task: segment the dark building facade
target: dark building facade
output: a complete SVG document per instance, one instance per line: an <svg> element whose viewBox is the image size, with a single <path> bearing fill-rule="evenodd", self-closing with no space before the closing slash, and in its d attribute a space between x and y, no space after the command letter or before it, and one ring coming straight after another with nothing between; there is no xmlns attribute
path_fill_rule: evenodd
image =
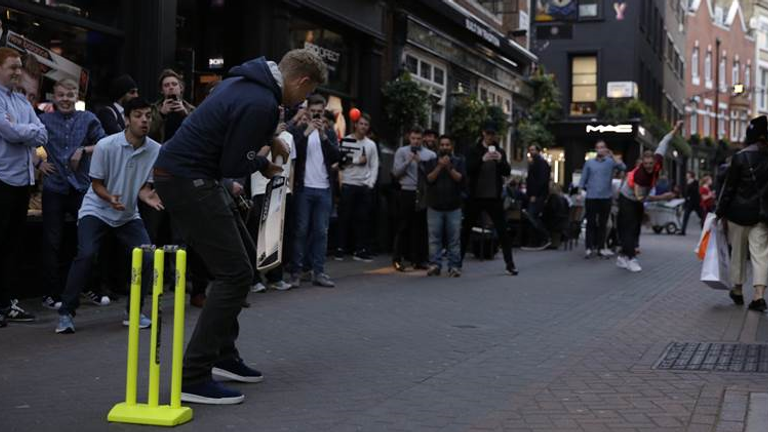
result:
<svg viewBox="0 0 768 432"><path fill-rule="evenodd" d="M276 0L255 2L179 0L178 56L179 64L191 78L194 96L193 100L199 101L204 97L206 85L219 79L232 67L250 59L261 56L278 61L286 51L297 48L311 48L324 59L329 69L329 82L318 90L329 99L329 108L337 114L337 131L347 131L346 119L343 114L353 107L358 107L372 114L375 120L380 118L382 69L385 40L384 20L387 3L374 0L333 0L323 1L301 0Z"/></svg>
<svg viewBox="0 0 768 432"><path fill-rule="evenodd" d="M672 120L682 118L682 103L670 104L668 96L679 94L681 83L680 79L665 80L666 64L670 63L682 73L684 46L678 47L678 38L670 37L665 24L666 2L662 0L640 0L632 2L616 2L600 0L573 0L565 8L553 9L538 7L533 12L533 37L532 48L547 71L554 74L561 92L564 111L563 121L554 128L556 141L547 152L558 182L566 185L577 179L584 162L590 157L596 140L601 139L631 167L643 148L652 148L659 137L653 137L637 122L631 121L617 129L616 125L599 118L596 105L601 98L616 99L640 98L660 117Z"/></svg>

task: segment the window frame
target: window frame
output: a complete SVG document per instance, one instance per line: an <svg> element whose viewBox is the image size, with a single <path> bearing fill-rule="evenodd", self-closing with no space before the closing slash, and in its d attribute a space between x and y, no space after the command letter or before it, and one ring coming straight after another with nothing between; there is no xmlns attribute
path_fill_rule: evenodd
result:
<svg viewBox="0 0 768 432"><path fill-rule="evenodd" d="M599 98L599 59L596 53L591 54L583 53L571 55L569 64L570 72L569 77L570 81L569 102L568 112L570 116L579 117L595 114L574 111L574 104L593 104L595 110L597 101ZM575 80L574 66L577 59L594 59L595 65L594 80L594 84L582 84L578 85L574 84ZM574 102L574 90L578 87L594 87L595 98L594 101L584 101ZM578 74L581 75L589 75L587 74Z"/></svg>

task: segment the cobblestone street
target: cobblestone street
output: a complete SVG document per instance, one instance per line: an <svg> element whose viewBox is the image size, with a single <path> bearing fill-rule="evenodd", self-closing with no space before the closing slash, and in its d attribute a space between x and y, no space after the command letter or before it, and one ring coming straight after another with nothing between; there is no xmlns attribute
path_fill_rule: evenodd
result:
<svg viewBox="0 0 768 432"><path fill-rule="evenodd" d="M763 431L768 417L768 374L658 370L653 367L670 343L707 341L763 343L768 335L765 317L732 304L725 292L711 290L698 281L699 264L692 252L696 238L648 234L641 237L643 273L631 274L615 267L612 261L582 259L582 251L517 252L519 277L504 276L501 258L491 261L467 260L462 279L426 278L423 272L393 273L385 256L368 265L348 261L329 265L338 287L332 290L305 286L296 290L249 295L252 307L242 312L239 345L243 357L266 375L263 384L235 386L247 395L243 405L223 407L194 406L194 421L178 428L183 431L571 431L678 431L682 432ZM41 319L30 325L13 325L1 330L0 373L0 431L72 431L139 430L137 426L107 424L106 413L124 395L126 332L120 324L124 300L105 308L84 307L78 316L76 335L54 335L55 312L36 310ZM163 354L163 400L168 398L172 294L167 296ZM146 353L142 353L140 396L146 393ZM190 309L187 318L187 338L199 310ZM143 349L149 344L149 332L142 332Z"/></svg>

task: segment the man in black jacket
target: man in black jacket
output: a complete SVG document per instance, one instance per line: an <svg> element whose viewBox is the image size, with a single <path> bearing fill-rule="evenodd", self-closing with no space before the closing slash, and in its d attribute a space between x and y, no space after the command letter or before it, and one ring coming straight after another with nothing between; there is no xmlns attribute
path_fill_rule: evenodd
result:
<svg viewBox="0 0 768 432"><path fill-rule="evenodd" d="M107 105L98 110L96 114L106 134L109 135L123 131L125 128L125 124L123 112L123 105L132 99L138 97L138 89L136 83L130 75L125 74L114 79L110 86L110 91L109 95L113 102L109 105Z"/></svg>
<svg viewBox="0 0 768 432"><path fill-rule="evenodd" d="M288 159L288 148L275 134L279 118L279 105L293 106L299 103L320 84L327 79L327 69L321 58L309 50L293 50L285 54L279 65L261 58L251 60L230 70L229 77L221 82L213 93L186 119L173 137L162 146L155 165L154 177L156 190L185 242L199 254L213 279L209 293L190 340L184 358L182 401L211 404L234 404L242 402L244 396L239 391L225 387L212 379L212 375L241 382L253 383L263 381L262 374L245 364L236 348L239 326L237 318L252 284L255 246L229 194L219 180L223 178L242 178L258 171L268 179L282 171L281 167L269 161L265 156L270 153Z"/></svg>
<svg viewBox="0 0 768 432"><path fill-rule="evenodd" d="M699 181L697 180L694 172L688 171L686 175L686 185L684 191L684 197L685 201L684 208L685 210L680 235L685 236L686 234L686 229L692 212L696 213L700 219L702 225L705 217L705 216L701 207L701 198L699 188Z"/></svg>
<svg viewBox="0 0 768 432"><path fill-rule="evenodd" d="M331 128L327 128L322 120L326 102L321 95L313 95L306 101L310 119L309 125L298 127L293 127L289 130L293 135L296 148L294 187L295 219L295 234L290 269L291 275L289 283L292 287L299 287L301 279L300 275L305 259L305 252L308 252L308 260L311 266L313 285L332 288L336 285L325 272L325 260L327 248L328 228L333 205L332 198L333 186L337 178L336 169L340 156L336 135Z"/></svg>
<svg viewBox="0 0 768 432"><path fill-rule="evenodd" d="M528 149L530 157L526 182L526 194L528 198L528 206L526 212L533 227L537 234L536 243L531 249L538 250L543 250L550 246L549 233L541 219L542 214L546 200L549 194L549 187L551 167L540 154L541 148L537 145L531 145Z"/></svg>
<svg viewBox="0 0 768 432"><path fill-rule="evenodd" d="M765 116L759 116L751 121L746 133L745 143L749 145L743 150L735 154L727 171L716 213L718 219L726 218L728 235L731 246L731 260L729 271L733 287L729 294L735 304L740 305L744 303L742 288L746 278L746 260L751 260L753 277L754 297L748 308L762 313L767 309L764 297L765 289L768 282L768 233L766 201L766 185L768 181L768 121Z"/></svg>
<svg viewBox="0 0 768 432"><path fill-rule="evenodd" d="M502 247L507 272L511 275L517 275L518 271L514 263L511 243L503 213L503 201L501 197L503 186L503 177L508 176L511 170L504 151L500 148L497 138L497 130L495 125L489 123L484 126L481 140L468 151L467 158L467 173L469 180L469 198L466 206L462 234L462 257L465 255L471 231L481 213L485 212L491 219Z"/></svg>

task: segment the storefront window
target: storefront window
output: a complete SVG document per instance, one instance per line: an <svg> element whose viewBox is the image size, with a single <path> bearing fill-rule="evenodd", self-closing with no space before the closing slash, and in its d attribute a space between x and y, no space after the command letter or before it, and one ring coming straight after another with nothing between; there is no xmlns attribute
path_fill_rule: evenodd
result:
<svg viewBox="0 0 768 432"><path fill-rule="evenodd" d="M592 114L596 111L597 91L597 60L595 56L581 56L572 58L572 79L571 102L571 115L587 115Z"/></svg>
<svg viewBox="0 0 768 432"><path fill-rule="evenodd" d="M24 53L25 64L33 64L29 72L38 77L33 86L32 80L26 80L25 92L38 91L38 103L51 99L52 87L54 82L67 76L80 84L80 96L83 100L106 95L109 81L120 68L120 56L115 54L120 52L122 41L116 37L51 20L44 19L7 8L2 15L3 43Z"/></svg>
<svg viewBox="0 0 768 432"><path fill-rule="evenodd" d="M326 88L347 94L351 93L349 42L340 34L324 28L319 25L302 20L295 19L291 22L290 31L291 49L302 48L311 50L319 55L324 61L328 68L328 82L325 86Z"/></svg>

